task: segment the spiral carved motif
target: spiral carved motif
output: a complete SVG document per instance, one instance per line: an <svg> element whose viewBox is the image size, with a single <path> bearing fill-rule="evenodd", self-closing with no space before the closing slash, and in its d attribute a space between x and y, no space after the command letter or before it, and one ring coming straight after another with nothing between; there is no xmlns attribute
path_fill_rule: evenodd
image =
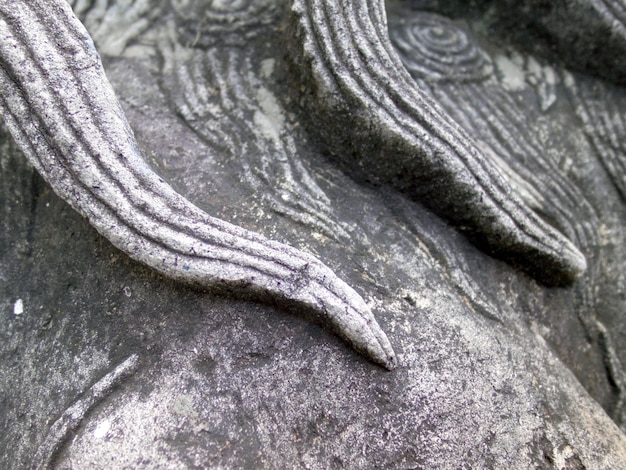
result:
<svg viewBox="0 0 626 470"><path fill-rule="evenodd" d="M439 15L427 13L413 14L409 17L396 15L390 22L390 39L398 51L405 66L413 76L430 81L478 81L488 78L494 69L489 58L482 50L478 48L468 32L448 19Z"/></svg>

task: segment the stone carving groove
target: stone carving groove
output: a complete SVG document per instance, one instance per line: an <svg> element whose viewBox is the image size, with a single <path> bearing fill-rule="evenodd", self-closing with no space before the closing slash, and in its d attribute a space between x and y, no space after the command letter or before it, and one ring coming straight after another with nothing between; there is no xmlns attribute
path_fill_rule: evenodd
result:
<svg viewBox="0 0 626 470"><path fill-rule="evenodd" d="M231 161L239 167L242 180L265 199L271 209L320 232L331 239L345 241L349 239L349 228L337 221L332 212L331 202L298 158L298 147L276 97L262 82L263 74L271 76L274 59L269 59L259 65L245 57L240 47L230 46L208 49L197 47L181 50L180 41L169 43L162 41L158 49L164 61L162 87L173 108L222 160ZM256 137L243 142L241 138L242 130ZM261 78L255 75L255 68L264 67Z"/></svg>
<svg viewBox="0 0 626 470"><path fill-rule="evenodd" d="M132 133L104 73L98 56L87 33L64 1L8 1L0 6L1 61L0 82L4 118L15 139L36 169L46 178L57 192L115 245L132 257L175 279L219 290L253 293L292 303L313 311L320 316L357 349L389 369L395 366L395 356L389 342L360 296L317 259L300 251L209 216L180 196L148 167L137 150Z"/></svg>
<svg viewBox="0 0 626 470"><path fill-rule="evenodd" d="M242 45L258 36L268 24L275 22L277 6L274 0L238 0L227 2L219 1L213 2L209 5L201 2L190 2L183 0L171 0L172 6L178 18L178 31L184 39L183 43L192 46L208 47L218 42L230 45Z"/></svg>
<svg viewBox="0 0 626 470"><path fill-rule="evenodd" d="M622 111L624 99L614 93L612 85L600 83L595 86L593 90L581 90L572 77L568 76L565 83L576 104L576 112L583 124L583 129L603 164L613 183L621 196L622 200L626 201L626 145L621 137L626 133L626 122ZM599 107L603 106L603 112Z"/></svg>
<svg viewBox="0 0 626 470"><path fill-rule="evenodd" d="M118 386L134 373L138 367L139 355L133 354L117 366L94 384L54 422L34 456L31 468L35 470L45 470L53 467L54 458L81 424L89 412Z"/></svg>
<svg viewBox="0 0 626 470"><path fill-rule="evenodd" d="M94 40L99 46L99 52L103 54L116 55L121 54L129 44L146 31L160 15L162 11L162 5L151 0L135 0L120 2L105 0L70 0L69 2L77 16L83 18L83 23L90 32Z"/></svg>

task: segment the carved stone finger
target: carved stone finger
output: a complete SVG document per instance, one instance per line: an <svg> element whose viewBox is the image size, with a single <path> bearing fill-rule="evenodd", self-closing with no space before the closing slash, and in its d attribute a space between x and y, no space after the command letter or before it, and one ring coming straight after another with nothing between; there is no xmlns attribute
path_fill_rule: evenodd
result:
<svg viewBox="0 0 626 470"><path fill-rule="evenodd" d="M415 84L389 41L384 0L353 1L349 0L292 0L290 30L296 46L291 55L308 96L308 106L316 112L315 125L330 143L332 153L348 163L349 169L365 180L383 184L391 184L424 203L450 221L475 243L486 251L523 269L539 280L550 285L567 284L577 279L586 269L586 260L579 250L563 235L545 222L522 202L509 186L494 164L480 154L472 140Z"/></svg>
<svg viewBox="0 0 626 470"><path fill-rule="evenodd" d="M138 151L132 132L104 72L90 37L64 0L5 0L0 5L0 110L14 138L29 160L56 192L117 247L135 259L170 277L207 288L271 298L316 314L358 350L385 367L394 368L396 361L391 345L362 298L319 260L305 253L207 215L180 195L149 168Z"/></svg>

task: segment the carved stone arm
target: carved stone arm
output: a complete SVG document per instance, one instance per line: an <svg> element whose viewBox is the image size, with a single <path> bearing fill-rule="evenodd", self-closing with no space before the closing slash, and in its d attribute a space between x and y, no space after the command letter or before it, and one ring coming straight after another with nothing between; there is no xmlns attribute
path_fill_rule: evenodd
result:
<svg viewBox="0 0 626 470"><path fill-rule="evenodd" d="M327 267L313 256L210 216L190 203L150 169L138 151L133 134L106 78L99 57L89 36L64 0L10 0L0 4L0 111L14 138L31 163L61 197L85 217L98 231L131 257L170 277L212 290L241 293L294 305L318 316L357 349L374 361L390 369L397 363L391 345L362 298Z"/></svg>

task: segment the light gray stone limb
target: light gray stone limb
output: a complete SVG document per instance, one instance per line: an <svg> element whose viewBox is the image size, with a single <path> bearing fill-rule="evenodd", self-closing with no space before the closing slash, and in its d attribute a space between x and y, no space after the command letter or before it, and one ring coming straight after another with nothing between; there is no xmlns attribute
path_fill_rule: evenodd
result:
<svg viewBox="0 0 626 470"><path fill-rule="evenodd" d="M393 185L426 204L469 236L478 246L524 270L545 284L556 285L571 283L586 270L586 259L568 239L533 212L510 187L495 165L481 154L470 137L420 89L405 68L389 40L384 0L370 0L362 2L326 0L292 0L291 33L298 45L292 55L309 95L308 103L317 113L316 124L325 137L332 137L330 145L334 155L357 157L357 175L368 181Z"/></svg>
<svg viewBox="0 0 626 470"><path fill-rule="evenodd" d="M0 110L14 138L29 160L56 192L117 247L133 258L172 278L210 289L248 294L261 299L268 297L314 313L357 349L374 361L388 368L394 368L396 359L391 345L362 298L320 261L312 256L210 216L190 203L150 169L139 152L131 130L104 73L99 57L88 34L64 0L11 0L0 3Z"/></svg>

